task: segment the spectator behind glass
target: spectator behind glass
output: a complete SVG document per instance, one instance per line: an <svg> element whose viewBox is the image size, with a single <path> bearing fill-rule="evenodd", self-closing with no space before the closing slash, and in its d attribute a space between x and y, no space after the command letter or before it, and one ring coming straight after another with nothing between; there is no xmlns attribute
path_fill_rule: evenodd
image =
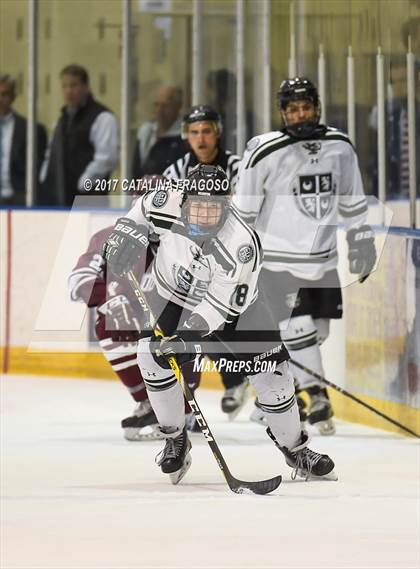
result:
<svg viewBox="0 0 420 569"><path fill-rule="evenodd" d="M180 113L183 101L182 92L180 88L172 86L161 86L156 91L154 98L154 115L153 120L143 123L138 130L133 159L132 170L133 178L137 179L147 175L160 175L172 163L182 156L186 151L186 147L181 137L181 122Z"/></svg>
<svg viewBox="0 0 420 569"><path fill-rule="evenodd" d="M39 203L47 205L71 206L76 195L100 195L93 190L87 193L85 189L85 180L91 180L93 189L97 180L107 180L118 163L118 123L114 114L106 107L94 99L91 90L87 71L79 65L69 65L62 70L60 74L64 103L59 119L55 126L41 173L41 180L43 184L39 198ZM107 205L107 199L105 191L97 205Z"/></svg>
<svg viewBox="0 0 420 569"><path fill-rule="evenodd" d="M10 75L0 74L0 205L24 206L26 202L26 155L27 133L27 122L25 118L14 111L12 107L16 96L16 89L15 82ZM39 173L41 162L44 155L47 141L46 129L41 125L37 125L36 133L37 155L38 159L37 166L37 178Z"/></svg>
<svg viewBox="0 0 420 569"><path fill-rule="evenodd" d="M401 62L391 68L390 80L387 91L386 120L387 129L386 134L386 157L387 199L406 199L409 195L409 156L408 133L407 86L407 74L405 62ZM418 140L420 125L419 98L420 80L420 71L417 64L415 73L416 89L416 117L415 121L416 139ZM377 152L375 152L372 163L373 191L377 196L378 190L378 169ZM370 112L369 125L376 138L378 119L377 105ZM417 173L420 166L419 152L416 153Z"/></svg>
<svg viewBox="0 0 420 569"><path fill-rule="evenodd" d="M221 143L223 147L232 148L236 147L237 126L236 122L237 118L236 105L236 78L235 74L227 69L217 69L208 72L206 79L206 90L205 94L206 102L219 112L224 128L221 139ZM255 134L254 129L255 118L251 109L252 105L246 99L245 120L245 136L246 140L250 139ZM245 97L247 99L252 91L251 76L245 75Z"/></svg>

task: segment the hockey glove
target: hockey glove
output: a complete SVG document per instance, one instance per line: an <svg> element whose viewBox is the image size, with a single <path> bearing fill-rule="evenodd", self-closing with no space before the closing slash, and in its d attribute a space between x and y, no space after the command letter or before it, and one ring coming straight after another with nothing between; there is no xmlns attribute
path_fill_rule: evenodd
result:
<svg viewBox="0 0 420 569"><path fill-rule="evenodd" d="M168 367L168 359L171 357L175 357L178 364L182 365L192 359L194 357L187 353L187 344L179 335L175 334L176 335L162 337L156 342L152 343L151 348L154 353L156 361L163 367Z"/></svg>
<svg viewBox="0 0 420 569"><path fill-rule="evenodd" d="M121 342L134 342L138 340L140 336L140 323L128 299L123 294L111 298L98 308L98 312L106 316L105 330L111 333L112 341Z"/></svg>
<svg viewBox="0 0 420 569"><path fill-rule="evenodd" d="M376 252L373 229L368 225L364 225L357 229L350 229L347 233L348 253L350 272L355 274L359 274L359 282L364 282L372 271L376 261Z"/></svg>
<svg viewBox="0 0 420 569"><path fill-rule="evenodd" d="M134 221L128 218L118 218L113 231L109 236L103 247L103 256L106 260L109 268L113 273L119 277L124 276L134 266L141 256L146 251L149 242L147 237L148 231L144 226L136 225Z"/></svg>
<svg viewBox="0 0 420 569"><path fill-rule="evenodd" d="M195 359L196 355L201 353L201 347L200 343L201 337L209 332L208 324L199 314L193 314L183 325L180 331L176 335L160 338L160 342L152 343L152 349L159 364L167 366L167 360L171 357L175 357L179 365L186 363Z"/></svg>

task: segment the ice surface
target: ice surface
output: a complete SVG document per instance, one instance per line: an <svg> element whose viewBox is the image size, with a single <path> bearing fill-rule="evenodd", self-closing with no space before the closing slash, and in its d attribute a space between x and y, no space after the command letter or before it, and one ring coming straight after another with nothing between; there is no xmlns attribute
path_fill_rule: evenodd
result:
<svg viewBox="0 0 420 569"><path fill-rule="evenodd" d="M246 480L262 479L281 473L284 478L278 490L270 496L236 495L229 491L210 451L200 434L193 435L192 467L179 486L172 486L155 464L154 457L162 446L161 442L130 443L123 439L119 421L131 413L133 406L125 388L115 381L9 376L2 379L2 504L1 569L19 568L60 569L186 568L286 568L419 568L419 447L417 441L388 433L339 422L336 437L322 438L315 433L310 447L330 454L336 463L339 482L290 481L290 470L261 427L247 421L251 404L230 424L219 409L220 392L200 391L198 398L234 476Z"/></svg>

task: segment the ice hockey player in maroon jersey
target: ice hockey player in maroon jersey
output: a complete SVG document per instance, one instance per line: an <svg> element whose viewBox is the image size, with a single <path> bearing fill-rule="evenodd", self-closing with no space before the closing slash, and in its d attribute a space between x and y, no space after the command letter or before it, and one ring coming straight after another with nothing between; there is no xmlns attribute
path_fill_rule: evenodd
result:
<svg viewBox="0 0 420 569"><path fill-rule="evenodd" d="M156 440L163 437L159 432L156 416L150 405L140 370L137 364L137 343L140 336L143 314L138 308L138 303L126 278L119 278L112 274L108 275L107 267L101 253L104 243L113 229L112 225L99 231L92 236L87 249L80 257L69 278L71 300L83 302L90 308L96 308L95 332L103 354L120 380L126 387L136 404L133 414L122 420L121 425L124 431L124 437L130 441ZM141 282L144 291L153 289L153 278L146 270L154 257L150 249L144 259L140 261L137 268L143 276ZM194 419L186 403L186 423L194 431ZM198 373L189 374L192 389L199 381Z"/></svg>

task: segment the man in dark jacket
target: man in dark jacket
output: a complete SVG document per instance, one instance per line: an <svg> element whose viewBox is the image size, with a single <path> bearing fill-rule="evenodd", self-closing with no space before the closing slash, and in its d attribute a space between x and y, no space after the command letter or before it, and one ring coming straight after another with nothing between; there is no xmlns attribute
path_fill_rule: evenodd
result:
<svg viewBox="0 0 420 569"><path fill-rule="evenodd" d="M65 105L62 109L59 119L53 131L51 142L41 172L42 189L39 199L39 203L50 205L72 206L75 196L81 195L92 196L102 195L100 206L106 204L109 189L100 182L108 179L118 163L118 123L114 114L106 107L94 99L91 92L88 73L83 67L76 65L69 65L62 70L60 75Z"/></svg>
<svg viewBox="0 0 420 569"><path fill-rule="evenodd" d="M14 111L12 107L16 96L16 89L15 82L10 75L0 74L0 205L24 206L26 202L26 155L27 133L27 122L25 118ZM37 125L35 144L37 153L37 176L44 155L47 141L46 129L41 125Z"/></svg>

